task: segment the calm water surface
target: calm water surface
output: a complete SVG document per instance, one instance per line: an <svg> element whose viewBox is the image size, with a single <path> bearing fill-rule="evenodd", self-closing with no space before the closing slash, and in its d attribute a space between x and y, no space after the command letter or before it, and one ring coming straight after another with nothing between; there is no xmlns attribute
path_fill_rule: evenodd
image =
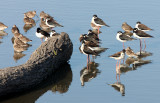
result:
<svg viewBox="0 0 160 103"><path fill-rule="evenodd" d="M9 34L3 37L1 41L0 48L0 68L15 66L25 63L29 58L33 51L37 49L41 43L40 39L35 36L36 28L39 27L39 22L35 16L34 20L37 21L36 25L26 32L23 29L24 24L23 19L23 13L32 10L36 10L38 15L41 11L45 11L54 17L60 24L65 26L62 28L54 28L58 32L67 32L72 40L74 47L73 54L70 60L70 66L65 73L60 73L65 75L55 82L52 78L47 85L42 87L44 88L39 88L31 92L9 100L3 101L6 103L30 103L34 102L39 103L65 103L63 102L72 103L107 103L105 102L114 103L118 102L123 103L158 103L160 94L159 89L160 85L159 81L160 81L159 75L160 71L159 66L159 62L160 48L159 44L160 36L160 15L158 14L160 10L160 0L120 0L100 0L96 1L90 0L68 0L47 0L49 1L41 0L25 0L27 1L19 0L3 0L0 4L0 21L9 26L10 27L4 31ZM117 31L121 30L121 23L126 22L133 27L134 27L137 21L140 21L145 24L154 29L154 31L147 32L155 37L151 39L147 39L147 46L146 51L153 54L142 59L144 60L149 60L151 63L139 66L135 70L130 69L130 71L122 73L120 77L121 84L125 87L125 96L122 96L121 93L114 88L107 84L117 83L116 76L116 71L115 67L116 61L113 59L107 57L112 54L122 50L122 43L121 43L115 39ZM87 66L86 62L87 57L79 52L79 46L81 45L78 41L80 34L87 33L88 29L91 29L90 24L91 19L93 14L97 14L101 18L109 25L111 26L110 28L102 27L101 30L100 39L102 39L102 43L101 46L104 47L109 48L106 52L102 53L100 57L97 57L92 65L92 69L89 73L85 78L84 86L81 86L80 78L82 73L85 72ZM19 28L21 33L33 40L30 44L33 45L27 49L29 50L23 52L24 56L18 60L13 59L14 53L13 45L11 39L13 35L10 30L15 23ZM135 52L139 51L139 40L125 43L125 47L130 46Z"/></svg>

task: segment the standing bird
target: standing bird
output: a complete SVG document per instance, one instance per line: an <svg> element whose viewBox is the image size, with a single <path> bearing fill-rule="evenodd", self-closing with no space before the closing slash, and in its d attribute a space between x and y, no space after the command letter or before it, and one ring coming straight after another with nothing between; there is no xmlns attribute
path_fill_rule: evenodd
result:
<svg viewBox="0 0 160 103"><path fill-rule="evenodd" d="M31 24L35 25L36 24L34 20L33 19L28 17L29 16L24 16L24 22L25 24L29 24L33 25Z"/></svg>
<svg viewBox="0 0 160 103"><path fill-rule="evenodd" d="M52 30L50 34L50 37L60 35L59 33L58 33L54 30Z"/></svg>
<svg viewBox="0 0 160 103"><path fill-rule="evenodd" d="M59 26L57 27L64 27L57 22L57 21L52 18L48 17L50 18L46 18L45 21L46 25L52 28Z"/></svg>
<svg viewBox="0 0 160 103"><path fill-rule="evenodd" d="M120 71L120 67L121 59L124 59L125 55L125 51L126 52L124 48L123 50L114 54L109 56L110 58L114 58L116 61L117 59L116 70L117 71L118 60L120 60L119 63L119 69Z"/></svg>
<svg viewBox="0 0 160 103"><path fill-rule="evenodd" d="M36 15L38 17L36 14L36 11L29 11L25 13L24 12L24 16L26 16L30 18L32 18Z"/></svg>
<svg viewBox="0 0 160 103"><path fill-rule="evenodd" d="M124 34L120 31L118 31L117 34L116 39L120 41L121 42L123 42L123 49L125 49L124 42L129 41L135 40L135 39L130 37L130 36Z"/></svg>
<svg viewBox="0 0 160 103"><path fill-rule="evenodd" d="M41 20L43 18L51 17L51 16L43 11L41 11L40 16Z"/></svg>
<svg viewBox="0 0 160 103"><path fill-rule="evenodd" d="M43 30L40 29L42 28L37 28L36 35L36 36L41 39L42 43L43 42L43 38L45 38L45 39L51 36L50 35L50 34Z"/></svg>
<svg viewBox="0 0 160 103"><path fill-rule="evenodd" d="M138 57L138 55L134 53L134 51L129 47L127 47L126 50L126 55L128 55L130 57Z"/></svg>
<svg viewBox="0 0 160 103"><path fill-rule="evenodd" d="M145 38L143 39L148 38L152 38L154 37L150 35L144 32L145 31L138 30L138 28L134 28L133 31L133 36L139 39L140 41L140 52L141 54L142 47L142 43L141 39L142 39ZM144 51L146 47L146 45L145 41L144 39L145 46Z"/></svg>
<svg viewBox="0 0 160 103"><path fill-rule="evenodd" d="M147 31L154 30L150 28L143 24L139 21L138 21L135 26L135 28L139 29L137 30Z"/></svg>
<svg viewBox="0 0 160 103"><path fill-rule="evenodd" d="M0 30L4 30L5 29L9 27L7 26L1 22L0 23Z"/></svg>
<svg viewBox="0 0 160 103"><path fill-rule="evenodd" d="M98 16L97 15L93 15L91 22L92 23L98 28L98 35L99 33L99 28L102 26L104 26L111 27L105 23L102 19L98 18Z"/></svg>
<svg viewBox="0 0 160 103"><path fill-rule="evenodd" d="M86 55L87 55L87 66L90 61L90 59L89 55L93 55L97 56L101 53L107 50L108 48L95 47L91 47L84 44L86 43L82 42L82 44L80 48L81 52Z"/></svg>
<svg viewBox="0 0 160 103"><path fill-rule="evenodd" d="M13 25L12 30L11 30L13 34L18 33L19 33L19 30L17 26L15 25Z"/></svg>
<svg viewBox="0 0 160 103"><path fill-rule="evenodd" d="M133 28L125 22L124 22L121 27L122 27L123 30L127 32L133 31Z"/></svg>

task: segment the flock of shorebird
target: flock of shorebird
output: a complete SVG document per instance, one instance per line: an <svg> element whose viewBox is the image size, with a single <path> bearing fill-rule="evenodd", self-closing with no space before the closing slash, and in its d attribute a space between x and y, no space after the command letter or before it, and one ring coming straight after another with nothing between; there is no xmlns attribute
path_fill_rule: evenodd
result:
<svg viewBox="0 0 160 103"><path fill-rule="evenodd" d="M114 54L110 56L108 56L117 60L117 62L116 67L118 64L118 60L124 59L125 53L130 57L138 57L138 55L134 53L132 49L129 47L125 49L124 42L135 40L137 40L134 38L140 39L140 53L142 50L142 43L141 39L144 39L144 44L146 38L150 38L154 37L150 35L145 32L145 31L149 31L153 29L151 29L145 25L138 21L135 26L135 28L133 28L125 22L122 25L122 29L126 32L118 31L117 34L116 39L123 43L123 50ZM101 32L99 29L103 26L105 26L110 27L110 26L106 24L103 20L96 15L93 15L93 16L91 20L91 28L92 26L93 30L88 30L88 34L82 34L79 39L82 44L80 47L80 51L88 56L87 59L87 65L89 61L90 63L90 57L89 55L97 56L101 53L107 50L109 48L104 48L100 47L101 40L99 39L99 35ZM43 11L40 14L40 27L38 27L36 33L35 33L37 37L41 39L43 43L43 39L46 41L48 38L53 36L60 35L54 30L52 30L52 28L57 27L64 27L56 21L53 17ZM17 26L15 25L13 25L12 30L13 35L14 33L13 42L13 46L17 53L18 52L22 52L28 48L31 45L27 43L33 41L21 34ZM32 18L36 16L38 17L36 13L36 11L29 11L25 13L24 14L24 21L25 25L35 25L35 21ZM0 31L2 31L7 28L9 27L2 23L0 23ZM145 47L144 50L145 52L146 45L145 43ZM135 38L132 37L131 38L132 34ZM120 61L119 64L120 66Z"/></svg>
<svg viewBox="0 0 160 103"><path fill-rule="evenodd" d="M125 22L122 25L122 29L126 32L119 31L117 32L116 39L121 42L123 42L123 50L114 54L109 56L111 58L115 58L113 59L117 60L116 69L117 72L117 68L121 69L120 68L120 64L122 59L124 59L126 53L129 57L134 57L138 58L141 54L142 48L142 40L140 39L144 39L144 44L146 38L152 38L154 37L150 35L145 32L146 31L154 30L150 28L138 21L135 26L135 28L133 28ZM87 59L87 66L90 61L90 59L89 55L96 56L100 54L100 53L105 51L108 48L103 48L98 44L100 44L99 33L101 33L99 29L103 26L105 26L110 27L110 26L106 24L103 20L96 15L93 15L92 19L91 20L91 27L94 29L88 31L88 34L81 34L79 39L82 43L80 47L80 51L88 56ZM140 41L140 54L136 54L130 47L127 47L125 50L124 42L135 40L136 40L135 38L139 39ZM144 50L145 52L146 45L145 43L145 47ZM132 36L132 34L135 37L134 39ZM118 66L118 62L119 62L119 66Z"/></svg>

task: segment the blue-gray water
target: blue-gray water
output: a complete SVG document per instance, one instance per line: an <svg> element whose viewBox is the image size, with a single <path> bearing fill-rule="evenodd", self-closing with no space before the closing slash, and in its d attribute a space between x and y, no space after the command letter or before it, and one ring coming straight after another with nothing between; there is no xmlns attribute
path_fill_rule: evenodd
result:
<svg viewBox="0 0 160 103"><path fill-rule="evenodd" d="M60 24L65 26L62 28L58 27L54 29L58 32L67 32L72 40L74 47L73 54L70 60L70 62L72 73L72 81L69 86L68 90L63 93L57 92L55 93L50 90L55 87L50 87L44 91L39 97L35 97L35 102L38 103L81 103L106 103L104 102L115 103L119 102L122 103L158 103L160 94L159 89L160 85L159 81L160 81L159 75L160 71L159 66L160 45L159 47L160 33L160 17L159 13L160 9L160 1L156 0L94 0L96 1L90 0L47 0L49 1L41 0L3 0L0 4L0 21L10 27L5 30L9 35L3 37L2 42L0 45L0 68L15 66L25 63L29 58L32 53L41 43L40 39L35 36L36 28L39 27L39 20L36 25L37 26L31 28L26 34L23 29L24 24L23 19L23 13L32 10L36 10L38 15L42 10L54 17ZM126 22L133 27L134 27L137 21L140 21L150 27L154 29L154 31L146 32L155 37L150 39L146 39L147 43L146 51L152 53L153 55L142 59L147 60L151 60L152 63L147 64L137 68L136 70L130 71L122 74L120 78L121 79L121 83L125 85L125 96L121 96L120 92L117 91L112 87L107 84L116 83L116 71L115 69L116 61L113 59L107 57L112 54L122 50L122 43L116 40L116 35L117 31L122 30L121 26L123 22ZM95 78L91 79L89 82L85 82L85 86L81 86L80 77L80 72L85 66L86 68L87 57L79 52L79 48L80 44L79 39L80 34L88 32L88 29L91 29L90 24L91 19L93 14L97 14L101 18L109 25L111 26L110 28L104 27L100 29L102 32L99 38L103 40L101 46L104 47L109 48L106 52L102 53L101 56L96 58L94 61L100 65L96 68L100 71ZM33 40L30 44L33 46L27 49L29 50L22 52L27 55L15 62L13 58L14 53L13 46L11 39L13 35L10 30L15 23L19 28L21 33ZM21 103L27 102L27 95L33 95L31 94L26 94L16 98L6 101L6 103L11 103L14 101ZM125 42L125 47L129 46L136 52L140 51L139 50L139 41ZM35 91L33 97L40 92L36 91ZM36 20L37 18L33 18Z"/></svg>

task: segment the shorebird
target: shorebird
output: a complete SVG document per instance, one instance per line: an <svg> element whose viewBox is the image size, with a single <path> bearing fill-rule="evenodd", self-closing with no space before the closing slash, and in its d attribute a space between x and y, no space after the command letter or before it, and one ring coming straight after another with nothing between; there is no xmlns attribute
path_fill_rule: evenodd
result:
<svg viewBox="0 0 160 103"><path fill-rule="evenodd" d="M51 16L43 11L41 11L40 16L40 18L44 18L51 17Z"/></svg>
<svg viewBox="0 0 160 103"><path fill-rule="evenodd" d="M95 47L91 47L84 44L86 43L82 42L82 44L80 48L81 52L86 55L87 55L87 65L90 61L90 59L89 55L93 55L97 56L101 53L107 50L108 48Z"/></svg>
<svg viewBox="0 0 160 103"><path fill-rule="evenodd" d="M113 59L117 60L116 67L116 72L117 70L118 60L119 62L119 69L120 71L120 67L121 59L124 59L125 55L125 51L126 52L124 48L123 50L114 54L109 56L111 58L115 58Z"/></svg>
<svg viewBox="0 0 160 103"><path fill-rule="evenodd" d="M100 17L99 19L97 15L93 15L91 22L92 23L94 23L90 25L92 26L94 24L98 29L98 35L99 33L99 29L102 25L103 26L111 27L105 23Z"/></svg>
<svg viewBox="0 0 160 103"><path fill-rule="evenodd" d="M21 34L17 37L23 42L26 43L33 41L31 40L25 36Z"/></svg>
<svg viewBox="0 0 160 103"><path fill-rule="evenodd" d="M133 31L133 28L125 22L124 22L121 27L122 27L123 30L127 32Z"/></svg>
<svg viewBox="0 0 160 103"><path fill-rule="evenodd" d="M138 21L135 26L135 28L139 29L137 30L147 31L154 30L150 28L143 24L139 21Z"/></svg>
<svg viewBox="0 0 160 103"><path fill-rule="evenodd" d="M115 38L121 42L123 42L123 49L125 49L124 42L129 41L135 40L135 39L130 37L130 36L124 34L120 31L118 31L116 36L117 37Z"/></svg>
<svg viewBox="0 0 160 103"><path fill-rule="evenodd" d="M17 26L15 25L14 24L11 30L13 34L18 33L19 33L19 30Z"/></svg>
<svg viewBox="0 0 160 103"><path fill-rule="evenodd" d="M145 38L143 39L148 38L152 38L154 37L148 34L143 31L139 30L136 28L134 28L133 31L133 36L139 39L140 41L140 53L142 50L142 43L141 39L142 39ZM146 46L145 40L144 39L145 46L144 50L145 50Z"/></svg>
<svg viewBox="0 0 160 103"><path fill-rule="evenodd" d="M40 29L42 28L37 28L36 35L37 37L41 39L42 43L43 42L43 38L47 38L50 37L50 34L43 30Z"/></svg>
<svg viewBox="0 0 160 103"><path fill-rule="evenodd" d="M35 25L36 24L34 20L33 19L28 17L29 16L24 16L24 20L23 18L25 24L30 24Z"/></svg>
<svg viewBox="0 0 160 103"><path fill-rule="evenodd" d="M1 22L0 23L0 30L4 30L5 29L9 27L7 26Z"/></svg>
<svg viewBox="0 0 160 103"><path fill-rule="evenodd" d="M26 16L30 18L32 18L36 15L38 17L36 14L36 11L29 11L25 13L24 12L24 16Z"/></svg>
<svg viewBox="0 0 160 103"><path fill-rule="evenodd" d="M119 83L121 82L117 82L113 84L107 84L110 85L116 89L116 90L120 92L122 96L125 96L125 88L124 84Z"/></svg>
<svg viewBox="0 0 160 103"><path fill-rule="evenodd" d="M129 47L127 47L126 50L126 55L128 55L130 57L138 57L138 55L134 53L134 51Z"/></svg>
<svg viewBox="0 0 160 103"><path fill-rule="evenodd" d="M57 27L64 27L57 22L57 21L52 18L49 17L45 19L45 21L46 25L52 28L59 26Z"/></svg>
<svg viewBox="0 0 160 103"><path fill-rule="evenodd" d="M54 30L52 30L50 34L50 37L58 35L61 35L58 33Z"/></svg>

